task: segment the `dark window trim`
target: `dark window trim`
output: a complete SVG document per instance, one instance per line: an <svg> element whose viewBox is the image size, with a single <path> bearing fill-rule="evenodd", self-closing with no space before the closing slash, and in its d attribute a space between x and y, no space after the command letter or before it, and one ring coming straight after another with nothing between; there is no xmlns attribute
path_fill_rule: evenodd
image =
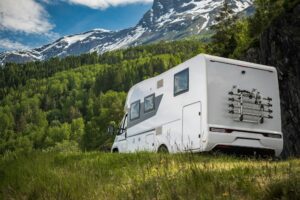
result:
<svg viewBox="0 0 300 200"><path fill-rule="evenodd" d="M160 106L161 102L163 98L163 94L161 94L155 97L155 110L148 113L144 113L143 108L143 103L141 103L141 109L140 113L141 115L139 119L132 121L129 120L128 126L126 127L130 128L133 127L138 124L140 124L140 123L153 117L156 116Z"/></svg>
<svg viewBox="0 0 300 200"><path fill-rule="evenodd" d="M132 103L131 102L130 113L130 120L132 121L140 118L140 109L141 111L140 106L141 108L140 104L140 100L138 100L136 101ZM131 114L132 112L131 111L133 103L134 104L137 103L138 103L139 107L139 113L138 117L132 118Z"/></svg>
<svg viewBox="0 0 300 200"><path fill-rule="evenodd" d="M155 131L155 129L149 129L151 130L142 131L144 132L137 133L133 135L128 136L128 139L130 137L134 137L135 136L144 134L150 132Z"/></svg>
<svg viewBox="0 0 300 200"><path fill-rule="evenodd" d="M173 92L174 96L177 96L184 93L189 91L189 68L187 68L183 70L175 74L174 73L173 80L174 78L173 88ZM187 84L187 89L183 90L179 92L175 93L175 76L185 72L187 71L187 77L188 75L187 79L188 83Z"/></svg>
<svg viewBox="0 0 300 200"><path fill-rule="evenodd" d="M156 105L155 104L155 93L153 93L149 95L144 98L144 113L148 113L155 110ZM145 104L146 100L145 102L146 98L152 97L150 96L153 96L153 108L148 110L145 109Z"/></svg>

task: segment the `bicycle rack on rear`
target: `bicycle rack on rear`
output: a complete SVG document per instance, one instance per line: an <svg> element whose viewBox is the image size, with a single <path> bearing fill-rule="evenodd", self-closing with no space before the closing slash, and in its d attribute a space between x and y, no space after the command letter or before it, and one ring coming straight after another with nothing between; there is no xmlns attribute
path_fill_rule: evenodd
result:
<svg viewBox="0 0 300 200"><path fill-rule="evenodd" d="M232 90L228 93L229 97L228 99L229 103L229 112L232 116L234 120L235 121L251 123L259 124L263 124L265 121L265 119L273 119L272 112L273 114L272 105L272 98L268 97L264 98L257 89L253 89L252 91L244 90L237 88L237 86L233 86Z"/></svg>

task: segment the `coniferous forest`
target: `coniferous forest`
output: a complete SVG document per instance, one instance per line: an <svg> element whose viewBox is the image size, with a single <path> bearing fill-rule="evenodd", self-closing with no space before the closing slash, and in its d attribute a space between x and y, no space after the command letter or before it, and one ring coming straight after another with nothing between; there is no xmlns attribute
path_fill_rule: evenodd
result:
<svg viewBox="0 0 300 200"><path fill-rule="evenodd" d="M33 149L46 149L61 146L68 148L79 148L83 150L109 150L113 137L106 133L108 125L117 126L123 114L123 107L127 91L136 83L165 71L200 53L204 53L240 59L249 47L257 45L257 38L268 26L274 18L294 6L298 1L269 0L267 1L255 0L256 12L252 17L242 18L232 17L229 7L225 4L216 20L220 22L212 27L215 33L209 41L205 43L193 38L188 38L182 41L164 42L109 52L99 55L95 53L72 56L64 58L54 58L41 62L33 62L22 64L8 63L0 69L0 153L2 154L8 151L29 151Z"/></svg>
<svg viewBox="0 0 300 200"><path fill-rule="evenodd" d="M108 53L98 56L96 53L62 59L55 58L45 62L37 63L28 63L23 65L15 64L9 64L1 70L1 106L0 111L1 127L1 153L8 151L38 149L45 149L61 143L65 145L77 146L84 150L108 150L112 138L106 132L108 124L117 125L123 115L123 108L127 92L133 84L162 72L199 53L204 52L203 46L200 42L182 41L183 42L166 43L141 47L137 47Z"/></svg>
<svg viewBox="0 0 300 200"><path fill-rule="evenodd" d="M255 12L251 17L233 16L229 6L225 3L216 19L218 23L211 27L212 38L203 40L203 36L197 36L178 41L167 41L108 52L103 54L92 53L62 58L54 58L41 62L31 62L23 64L7 63L0 67L0 199L88 199L246 199L261 200L278 199L300 199L300 159L291 155L299 155L300 150L297 135L297 127L300 117L298 110L299 78L299 60L295 59L295 43L287 37L299 39L299 27L293 25L294 21L290 16L299 16L300 0L254 0ZM285 151L285 155L279 158L243 157L230 156L214 152L197 154L189 153L179 154L149 153L145 152L126 154L107 153L110 149L115 136L107 133L107 126L117 127L124 113L123 109L128 90L136 83L159 74L199 54L204 53L265 64L274 64L260 59L262 51L267 56L267 51L271 52L266 61L274 59L279 75ZM270 29L276 37L270 37ZM285 26L288 22L293 26Z"/></svg>

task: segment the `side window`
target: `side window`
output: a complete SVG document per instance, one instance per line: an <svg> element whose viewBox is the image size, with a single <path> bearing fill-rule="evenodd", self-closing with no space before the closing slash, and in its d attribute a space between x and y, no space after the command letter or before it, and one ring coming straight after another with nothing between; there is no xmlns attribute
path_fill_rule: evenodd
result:
<svg viewBox="0 0 300 200"><path fill-rule="evenodd" d="M189 90L189 70L188 68L174 75L174 96L176 96L186 92Z"/></svg>
<svg viewBox="0 0 300 200"><path fill-rule="evenodd" d="M130 115L130 120L134 120L140 117L140 102L139 100L131 104Z"/></svg>
<svg viewBox="0 0 300 200"><path fill-rule="evenodd" d="M152 94L144 98L144 110L145 114L147 112L149 112L155 109L155 94Z"/></svg>

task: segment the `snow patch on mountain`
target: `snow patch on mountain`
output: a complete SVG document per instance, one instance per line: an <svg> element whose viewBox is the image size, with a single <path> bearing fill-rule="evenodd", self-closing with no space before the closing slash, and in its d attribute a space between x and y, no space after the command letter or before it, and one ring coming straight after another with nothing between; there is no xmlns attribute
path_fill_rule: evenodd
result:
<svg viewBox="0 0 300 200"><path fill-rule="evenodd" d="M210 18L209 13L207 13L202 16L205 20L205 21L201 27L198 31L198 33L199 33L206 28L209 22Z"/></svg>
<svg viewBox="0 0 300 200"><path fill-rule="evenodd" d="M107 51L110 51L122 48L127 47L139 38L144 34L146 29L141 26L137 26L136 28L131 31L127 33L124 37L117 38L112 42L105 43L104 45L100 45L90 50L90 52L96 51L99 53L103 53Z"/></svg>
<svg viewBox="0 0 300 200"><path fill-rule="evenodd" d="M63 48L67 48L71 45L77 42L81 42L82 41L93 34L93 32L88 32L90 33L81 34L72 36L68 36L64 37L63 41L64 41L68 44Z"/></svg>
<svg viewBox="0 0 300 200"><path fill-rule="evenodd" d="M173 14L174 16L175 11L174 13L174 9L171 9L169 12L163 15L158 19L155 21L157 23L157 27L159 28L163 26L164 24L168 22L172 22L171 18L170 18Z"/></svg>
<svg viewBox="0 0 300 200"><path fill-rule="evenodd" d="M186 13L194 15L205 13L209 12L213 10L217 7L221 6L223 3L223 1L216 1L208 0L198 1L192 0L192 1L186 4L186 6L191 5L195 5L195 7L187 12Z"/></svg>
<svg viewBox="0 0 300 200"><path fill-rule="evenodd" d="M243 1L235 0L235 4L236 8L233 8L233 11L236 12L236 13L241 11L247 8L253 4L253 0L245 0Z"/></svg>
<svg viewBox="0 0 300 200"><path fill-rule="evenodd" d="M91 31L104 32L113 32L113 31L105 29L100 28L96 28Z"/></svg>

